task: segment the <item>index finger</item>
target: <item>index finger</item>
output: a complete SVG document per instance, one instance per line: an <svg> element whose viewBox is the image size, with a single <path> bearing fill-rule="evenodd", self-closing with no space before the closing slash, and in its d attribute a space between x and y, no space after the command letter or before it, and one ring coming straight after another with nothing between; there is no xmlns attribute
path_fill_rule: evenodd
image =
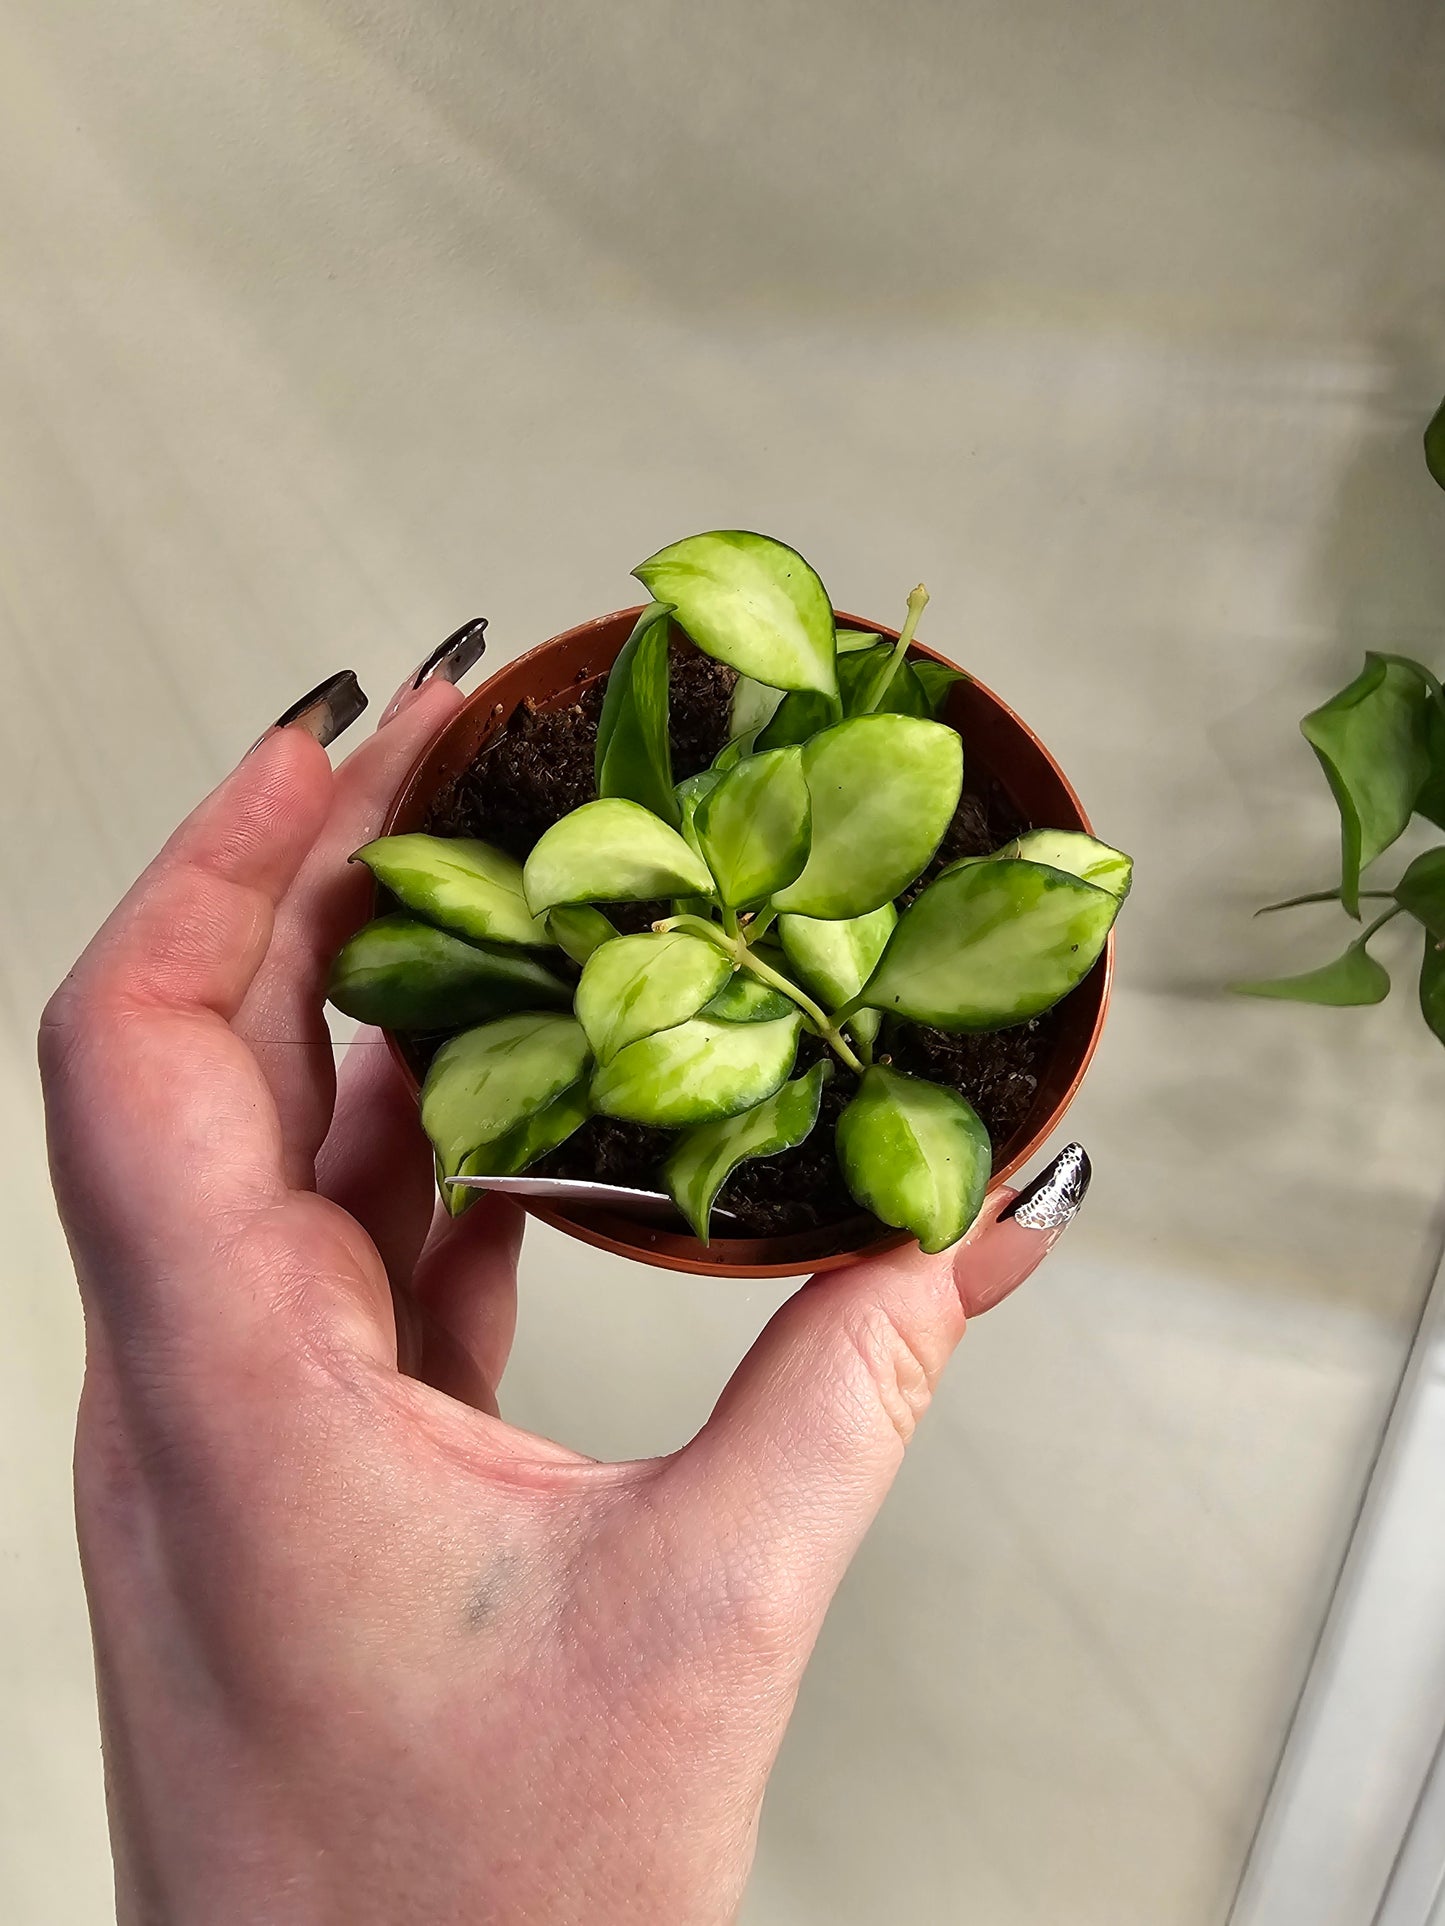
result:
<svg viewBox="0 0 1445 1926"><path fill-rule="evenodd" d="M229 1024L268 950L276 908L327 817L333 778L324 749L307 729L295 726L271 733L181 826L104 925L48 1006L40 1030L40 1055L55 1189L85 1287L144 1277L153 1283L216 1251L218 1236L286 1196L278 1121L263 1075Z"/></svg>

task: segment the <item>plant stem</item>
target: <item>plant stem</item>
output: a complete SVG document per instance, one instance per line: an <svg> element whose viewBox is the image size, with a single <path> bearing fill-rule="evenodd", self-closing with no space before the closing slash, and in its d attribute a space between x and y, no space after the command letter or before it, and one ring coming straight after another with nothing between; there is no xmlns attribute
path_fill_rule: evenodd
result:
<svg viewBox="0 0 1445 1926"><path fill-rule="evenodd" d="M744 933L744 941L751 946L764 935L777 916L775 908L769 907L756 916L748 925Z"/></svg>
<svg viewBox="0 0 1445 1926"><path fill-rule="evenodd" d="M751 952L743 938L730 936L717 925L703 918L682 914L653 924L657 931L682 930L709 940L733 961L735 968L741 968L788 998L800 1008L847 1067L860 1075L864 1066L840 1028L817 1003L788 978Z"/></svg>
<svg viewBox="0 0 1445 1926"><path fill-rule="evenodd" d="M1363 947L1376 932L1396 916L1403 913L1403 905L1395 904L1392 908L1386 911L1365 929L1352 947Z"/></svg>
<svg viewBox="0 0 1445 1926"><path fill-rule="evenodd" d="M906 619L898 638L886 673L864 713L875 713L884 699L913 639L921 615L929 600L928 592L923 584L918 584L908 597Z"/></svg>
<svg viewBox="0 0 1445 1926"><path fill-rule="evenodd" d="M723 926L729 936L735 939L739 937L739 928L737 915L735 911L723 904L721 911Z"/></svg>

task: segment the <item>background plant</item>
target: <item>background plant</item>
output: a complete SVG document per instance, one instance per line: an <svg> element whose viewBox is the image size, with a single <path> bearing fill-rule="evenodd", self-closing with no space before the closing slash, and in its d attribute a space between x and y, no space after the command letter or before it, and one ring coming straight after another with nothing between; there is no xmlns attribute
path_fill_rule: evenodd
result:
<svg viewBox="0 0 1445 1926"><path fill-rule="evenodd" d="M1381 1002L1392 987L1389 973L1368 949L1375 934L1402 914L1423 930L1418 996L1425 1020L1436 1037L1445 1042L1445 844L1416 857L1392 886L1363 888L1364 872L1395 843L1416 815L1445 829L1445 697L1434 671L1409 657L1368 652L1361 672L1347 687L1304 718L1300 728L1321 763L1338 807L1341 824L1341 877L1339 885L1266 906L1259 914L1337 899L1354 922L1364 922L1363 902L1386 904L1338 956L1305 973L1235 985L1242 994L1337 1006L1366 1005ZM1423 437L1427 467L1438 484L1445 489L1445 406L1442 402Z"/></svg>
<svg viewBox="0 0 1445 1926"><path fill-rule="evenodd" d="M941 1250L964 1233L984 1198L992 1157L985 1125L958 1091L892 1069L884 1025L917 1022L957 1031L998 1029L1036 1017L1073 989L1097 960L1131 881L1130 859L1085 835L1043 829L943 870L900 911L898 902L930 865L960 800L965 746L939 715L958 672L908 656L927 593L914 590L898 641L836 628L831 599L811 565L781 542L743 531L714 531L667 547L634 571L652 595L607 679L595 754L596 797L548 828L523 864L479 841L418 835L389 836L357 852L400 907L363 928L337 957L329 994L342 1011L390 1029L459 1030L436 1054L422 1089L422 1120L435 1149L442 1192L455 1212L472 1199L455 1177L516 1174L561 1144L594 1113L678 1132L658 1175L704 1242L717 1192L741 1162L798 1146L817 1125L824 1083L836 1073L856 1084L836 1127L836 1155L852 1195L878 1218ZM737 670L729 740L711 768L674 784L669 739L669 633L674 622L702 650ZM671 909L640 934L619 934L602 906L662 899ZM827 1050L803 1075L792 1075L805 1033Z"/></svg>

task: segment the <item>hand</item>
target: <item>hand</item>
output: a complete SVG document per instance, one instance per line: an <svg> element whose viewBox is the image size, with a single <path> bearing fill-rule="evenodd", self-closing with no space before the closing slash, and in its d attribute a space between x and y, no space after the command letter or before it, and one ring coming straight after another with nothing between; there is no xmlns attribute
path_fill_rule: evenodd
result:
<svg viewBox="0 0 1445 1926"><path fill-rule="evenodd" d="M655 1462L603 1465L504 1423L494 1401L513 1330L520 1215L493 1197L454 1223L434 1216L431 1164L412 1100L379 1047L352 1049L338 1101L322 1002L327 959L365 914L369 880L344 858L372 835L407 766L460 698L439 675L394 703L380 730L333 773L321 745L336 720L337 691L269 734L182 827L111 917L48 1007L40 1039L55 1184L86 1307L87 1362L76 1450L77 1512L96 1648L120 1921L427 1926L466 1921L704 1926L733 1918L749 1867L764 1785L822 1617L966 1320L1027 1276L1062 1227L999 1220L996 1192L969 1241L942 1258L906 1251L814 1280L777 1312L690 1446Z"/></svg>

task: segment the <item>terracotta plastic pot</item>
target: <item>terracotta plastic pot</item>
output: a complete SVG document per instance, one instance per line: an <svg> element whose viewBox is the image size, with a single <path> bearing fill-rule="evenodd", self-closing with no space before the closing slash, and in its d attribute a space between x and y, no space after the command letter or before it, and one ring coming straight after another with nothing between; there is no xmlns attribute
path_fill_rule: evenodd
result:
<svg viewBox="0 0 1445 1926"><path fill-rule="evenodd" d="M478 689L419 757L386 818L383 834L422 830L435 798L503 727L524 698L543 710L570 705L581 689L609 671L641 611L635 607L599 618L557 636L502 668ZM834 1268L909 1242L908 1234L882 1228L868 1215L806 1232L766 1238L716 1238L706 1247L689 1234L632 1221L613 1212L528 1202L530 1214L595 1246L680 1272L746 1277L773 1277ZM944 718L962 735L968 769L995 778L1024 818L1038 827L1091 831L1078 797L1053 758L1025 723L980 682L963 679L951 689ZM1027 1116L996 1157L993 1182L1000 1183L1031 1159L1057 1126L1082 1080L1101 1033L1108 1001L1114 954L1112 934L1104 955L1086 980L1060 1006L1061 1025ZM840 624L896 638L896 631L839 611ZM414 1088L418 1081L401 1042L388 1038L395 1059ZM947 659L916 643L910 654L941 663Z"/></svg>

